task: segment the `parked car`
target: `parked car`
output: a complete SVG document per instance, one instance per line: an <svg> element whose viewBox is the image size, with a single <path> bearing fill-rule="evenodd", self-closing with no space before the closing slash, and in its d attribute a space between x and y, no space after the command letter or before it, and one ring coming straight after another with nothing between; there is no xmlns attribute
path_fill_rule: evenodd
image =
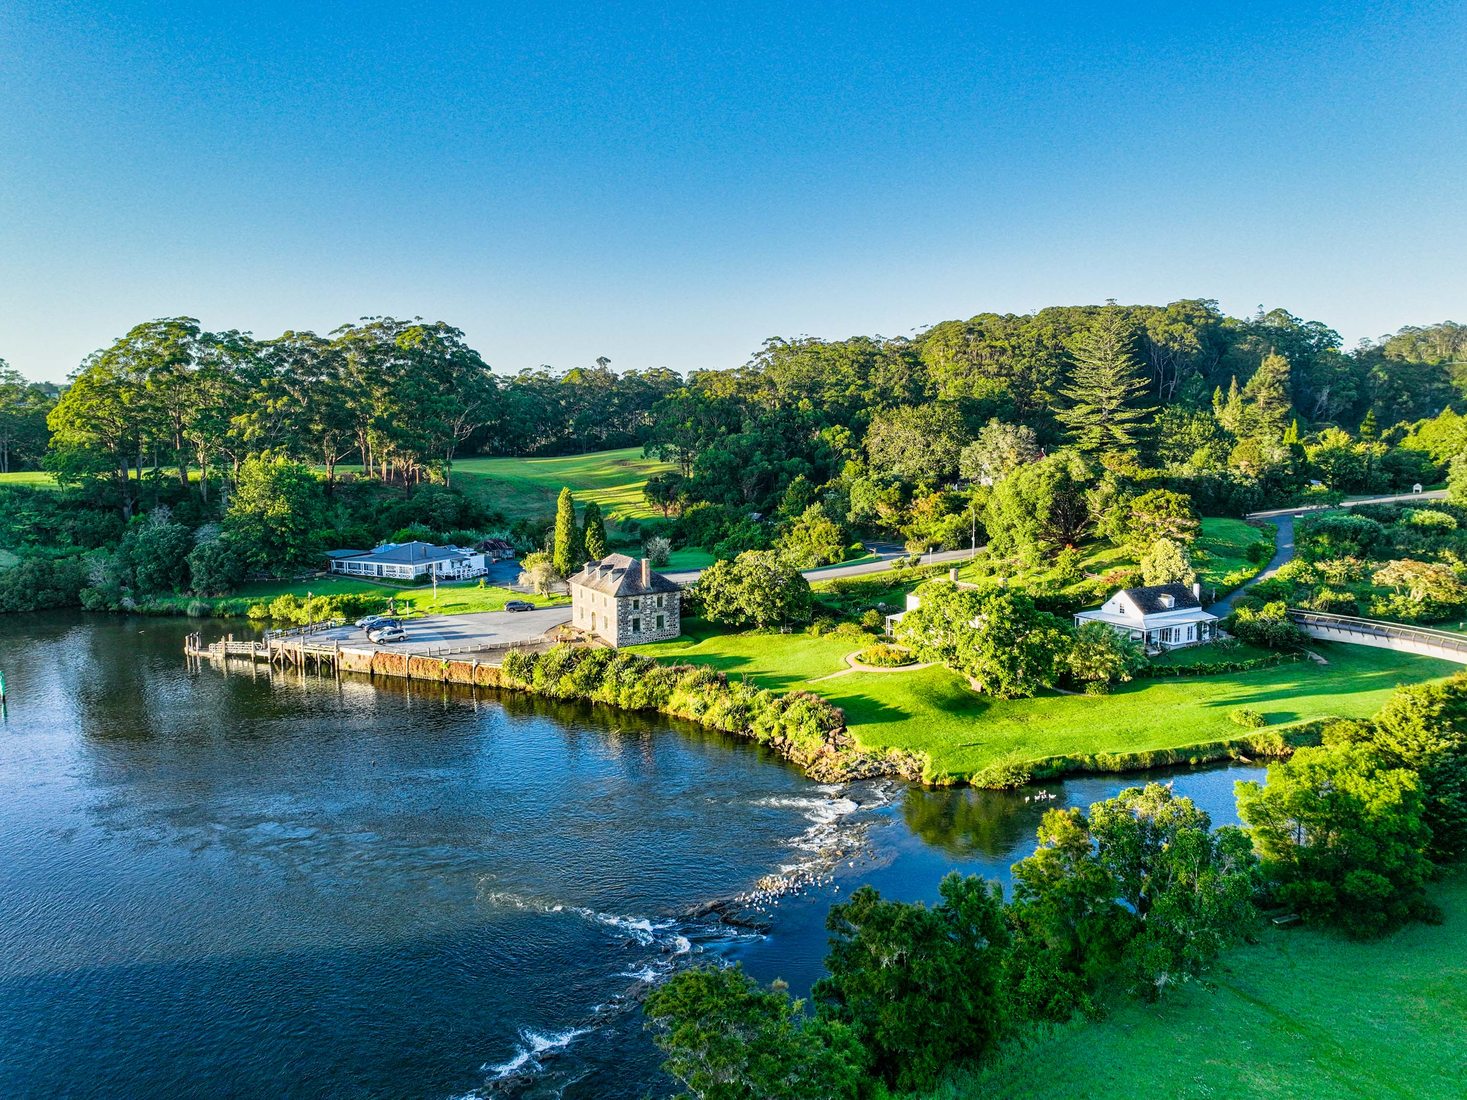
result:
<svg viewBox="0 0 1467 1100"><path fill-rule="evenodd" d="M530 602L521 600L509 600L504 606L504 610L510 612L516 612L531 611L536 609L536 605Z"/></svg>
<svg viewBox="0 0 1467 1100"><path fill-rule="evenodd" d="M370 631L384 625L395 625L400 622L392 615L370 615L358 620L355 625L359 628Z"/></svg>
<svg viewBox="0 0 1467 1100"><path fill-rule="evenodd" d="M378 644L390 644L403 641L408 636L401 626L391 625L368 631L369 640Z"/></svg>

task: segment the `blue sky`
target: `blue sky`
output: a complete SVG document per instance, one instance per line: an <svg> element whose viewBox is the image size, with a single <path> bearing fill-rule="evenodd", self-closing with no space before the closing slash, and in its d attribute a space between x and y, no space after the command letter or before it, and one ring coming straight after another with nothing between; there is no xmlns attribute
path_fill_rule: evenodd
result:
<svg viewBox="0 0 1467 1100"><path fill-rule="evenodd" d="M497 370L584 364L603 354L618 368L737 366L769 335L901 334L946 318L1071 303L1213 297L1234 314L1277 305L1333 325L1350 341L1467 312L1467 4L1449 3L639 5L95 3L11 0L0 6L0 355L30 377L61 379L88 353L148 317L188 314L215 328L326 330L364 314L421 315L458 324Z"/></svg>

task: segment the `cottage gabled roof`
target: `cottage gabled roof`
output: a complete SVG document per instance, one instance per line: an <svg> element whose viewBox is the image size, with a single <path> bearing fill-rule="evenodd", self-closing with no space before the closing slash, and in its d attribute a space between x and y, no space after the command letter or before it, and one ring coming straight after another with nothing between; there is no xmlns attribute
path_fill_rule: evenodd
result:
<svg viewBox="0 0 1467 1100"><path fill-rule="evenodd" d="M1144 615L1148 615L1180 610L1201 609L1201 601L1190 586L1177 583L1163 585L1147 586L1126 589L1122 592ZM1165 596L1171 596L1170 606L1161 598Z"/></svg>
<svg viewBox="0 0 1467 1100"><path fill-rule="evenodd" d="M589 563L569 578L569 585L586 587L593 591L618 598L659 593L681 593L680 586L657 572L649 570L649 584L643 584L641 562L625 555L612 554L596 562Z"/></svg>

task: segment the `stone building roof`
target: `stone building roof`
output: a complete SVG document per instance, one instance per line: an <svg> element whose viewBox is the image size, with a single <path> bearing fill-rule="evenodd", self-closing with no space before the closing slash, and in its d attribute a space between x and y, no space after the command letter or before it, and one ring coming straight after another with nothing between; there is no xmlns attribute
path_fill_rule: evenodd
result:
<svg viewBox="0 0 1467 1100"><path fill-rule="evenodd" d="M612 554L596 562L589 563L568 579L572 587L581 586L596 592L618 598L646 595L656 593L681 593L681 586L650 569L650 564L644 558L641 562L625 555Z"/></svg>

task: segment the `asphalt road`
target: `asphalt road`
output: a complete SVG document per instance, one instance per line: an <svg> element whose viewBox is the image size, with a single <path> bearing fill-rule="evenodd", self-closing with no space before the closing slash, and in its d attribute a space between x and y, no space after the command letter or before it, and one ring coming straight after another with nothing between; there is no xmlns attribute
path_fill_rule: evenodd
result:
<svg viewBox="0 0 1467 1100"><path fill-rule="evenodd" d="M877 558L854 564L830 566L804 571L805 578L812 582L873 574L887 570L896 559L907 556L904 549L894 546L873 544L871 548L876 552ZM964 549L950 551L934 552L922 556L922 564L940 564L965 562L973 556L973 550ZM669 579L686 587L697 579L702 570L665 573Z"/></svg>
<svg viewBox="0 0 1467 1100"><path fill-rule="evenodd" d="M430 615L403 620L406 640L375 648L421 653L453 648L535 642L547 631L571 619L571 607L565 605L526 612L489 612L454 615ZM344 645L372 646L364 631L354 626L346 626L314 636L325 641L338 640Z"/></svg>

